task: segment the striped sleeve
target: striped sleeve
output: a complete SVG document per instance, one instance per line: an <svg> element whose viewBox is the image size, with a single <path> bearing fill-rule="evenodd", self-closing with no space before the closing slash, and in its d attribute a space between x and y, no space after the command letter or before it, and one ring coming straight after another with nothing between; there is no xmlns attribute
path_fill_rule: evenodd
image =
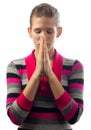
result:
<svg viewBox="0 0 91 130"><path fill-rule="evenodd" d="M24 96L22 92L23 90L24 82L26 82L22 80L23 75L25 78L26 76L26 70L25 66L23 62L19 61L15 60L17 61L12 61L7 67L7 72L6 74L7 78L6 76L7 82L7 96L6 105L7 113L9 117L14 124L19 125L23 122L28 115L31 109L32 105L32 101L30 101Z"/></svg>
<svg viewBox="0 0 91 130"><path fill-rule="evenodd" d="M57 106L60 110L66 120L71 124L73 124L79 120L82 114L83 110L83 95L84 81L84 77L83 66L80 62L76 60L77 61L74 61L73 65L68 66L64 67L66 68L65 70L66 74L65 78L66 76L65 80L66 78L65 83L66 81L65 86L68 89L66 90L65 91L62 96L61 96L57 99L55 99L56 101ZM67 79L68 72L70 74Z"/></svg>

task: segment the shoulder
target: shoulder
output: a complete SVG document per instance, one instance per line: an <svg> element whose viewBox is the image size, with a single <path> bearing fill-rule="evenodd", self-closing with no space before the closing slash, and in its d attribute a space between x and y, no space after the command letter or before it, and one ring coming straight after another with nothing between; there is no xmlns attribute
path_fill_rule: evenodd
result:
<svg viewBox="0 0 91 130"><path fill-rule="evenodd" d="M21 59L17 59L10 61L12 62L16 65L25 65L25 58L19 58Z"/></svg>
<svg viewBox="0 0 91 130"><path fill-rule="evenodd" d="M20 76L21 74L22 76L23 72L24 74L26 69L25 58L19 58L21 59L16 59L9 62L7 66L6 72L9 73L15 74Z"/></svg>
<svg viewBox="0 0 91 130"><path fill-rule="evenodd" d="M25 66L25 58L26 57L22 58L12 60L8 63L8 67L18 67L18 68L22 66Z"/></svg>
<svg viewBox="0 0 91 130"><path fill-rule="evenodd" d="M78 64L82 66L83 66L82 62L77 59L72 59L63 57L63 65L74 66L72 65Z"/></svg>
<svg viewBox="0 0 91 130"><path fill-rule="evenodd" d="M77 59L74 59L66 58L64 56L63 61L63 69L70 70L70 71L74 71L79 69L83 69L83 65L82 62Z"/></svg>
<svg viewBox="0 0 91 130"><path fill-rule="evenodd" d="M78 59L74 59L66 57L65 57L59 53L57 51L57 55L60 57L62 57L62 61L63 69L71 70L75 68L83 68L83 66L82 62Z"/></svg>
<svg viewBox="0 0 91 130"><path fill-rule="evenodd" d="M63 57L63 65L71 66L77 61L75 59L71 59Z"/></svg>

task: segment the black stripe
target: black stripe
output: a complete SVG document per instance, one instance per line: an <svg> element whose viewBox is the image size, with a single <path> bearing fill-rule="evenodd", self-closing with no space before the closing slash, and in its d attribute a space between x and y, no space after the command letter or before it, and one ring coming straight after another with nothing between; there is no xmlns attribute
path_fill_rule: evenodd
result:
<svg viewBox="0 0 91 130"><path fill-rule="evenodd" d="M83 103L82 104L84 103L82 99L75 98L73 99L79 103Z"/></svg>
<svg viewBox="0 0 91 130"><path fill-rule="evenodd" d="M16 98L20 95L19 93L15 94L17 93L11 93L7 95L7 98L13 97Z"/></svg>
<svg viewBox="0 0 91 130"><path fill-rule="evenodd" d="M56 108L48 108L36 107L32 107L32 112L37 112L50 113L60 113L60 111Z"/></svg>
<svg viewBox="0 0 91 130"><path fill-rule="evenodd" d="M74 63L74 65L78 63L80 61L76 60Z"/></svg>
<svg viewBox="0 0 91 130"><path fill-rule="evenodd" d="M63 66L63 70L71 70L72 68L72 66L64 65Z"/></svg>
<svg viewBox="0 0 91 130"><path fill-rule="evenodd" d="M27 84L22 85L22 89L23 89L27 86L26 85Z"/></svg>
<svg viewBox="0 0 91 130"><path fill-rule="evenodd" d="M79 114L79 107L78 109L73 117L69 122L70 124L74 124L76 121Z"/></svg>
<svg viewBox="0 0 91 130"><path fill-rule="evenodd" d="M25 65L17 64L19 65L15 65L17 69L26 69L26 66Z"/></svg>
<svg viewBox="0 0 91 130"><path fill-rule="evenodd" d="M20 78L20 76L16 74L12 73L7 73L7 78L12 78L10 77L15 78Z"/></svg>
<svg viewBox="0 0 91 130"><path fill-rule="evenodd" d="M63 88L67 91L69 92L69 87L68 86L64 86L63 84Z"/></svg>
<svg viewBox="0 0 91 130"><path fill-rule="evenodd" d="M31 130L33 129L28 129L22 128L18 128L18 130Z"/></svg>
<svg viewBox="0 0 91 130"><path fill-rule="evenodd" d="M34 130L32 129L28 129L22 128L18 128L18 130ZM64 129L67 130L73 130L71 129Z"/></svg>
<svg viewBox="0 0 91 130"><path fill-rule="evenodd" d="M70 79L68 82L69 84L74 83L79 83L83 84L84 82L84 80L82 79Z"/></svg>

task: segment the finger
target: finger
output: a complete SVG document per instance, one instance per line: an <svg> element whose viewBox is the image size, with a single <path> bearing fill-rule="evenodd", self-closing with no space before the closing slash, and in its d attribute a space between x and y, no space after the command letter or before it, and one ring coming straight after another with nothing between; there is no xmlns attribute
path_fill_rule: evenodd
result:
<svg viewBox="0 0 91 130"><path fill-rule="evenodd" d="M47 53L47 43L44 37L41 37L40 42L40 50L42 53L44 58L44 53Z"/></svg>
<svg viewBox="0 0 91 130"><path fill-rule="evenodd" d="M47 43L44 39L44 55L48 55L48 52Z"/></svg>
<svg viewBox="0 0 91 130"><path fill-rule="evenodd" d="M40 39L39 48L39 53L40 57L43 57L43 52L44 54L43 49L43 41L44 43L43 38Z"/></svg>
<svg viewBox="0 0 91 130"><path fill-rule="evenodd" d="M47 46L48 45L44 44L44 64L46 64L49 60L49 58Z"/></svg>

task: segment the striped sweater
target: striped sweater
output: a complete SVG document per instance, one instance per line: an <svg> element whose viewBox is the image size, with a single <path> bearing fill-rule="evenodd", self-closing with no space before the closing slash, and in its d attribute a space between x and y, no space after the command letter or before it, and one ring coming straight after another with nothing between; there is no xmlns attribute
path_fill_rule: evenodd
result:
<svg viewBox="0 0 91 130"><path fill-rule="evenodd" d="M34 49L31 54L27 57L25 57L21 59L17 59L10 62L7 67L7 98L6 105L7 113L12 122L17 125L19 130L43 130L72 130L71 125L72 124L76 123L80 118L82 114L83 110L83 85L84 81L83 76L83 66L80 61L66 58L61 56L56 50L53 62L52 68L55 74L62 85L64 87L65 91L59 98L55 99L52 93L46 77L44 75L41 79L40 82L34 101L29 100L24 96L23 91L32 75L34 71L36 64L35 58L34 55Z"/></svg>

